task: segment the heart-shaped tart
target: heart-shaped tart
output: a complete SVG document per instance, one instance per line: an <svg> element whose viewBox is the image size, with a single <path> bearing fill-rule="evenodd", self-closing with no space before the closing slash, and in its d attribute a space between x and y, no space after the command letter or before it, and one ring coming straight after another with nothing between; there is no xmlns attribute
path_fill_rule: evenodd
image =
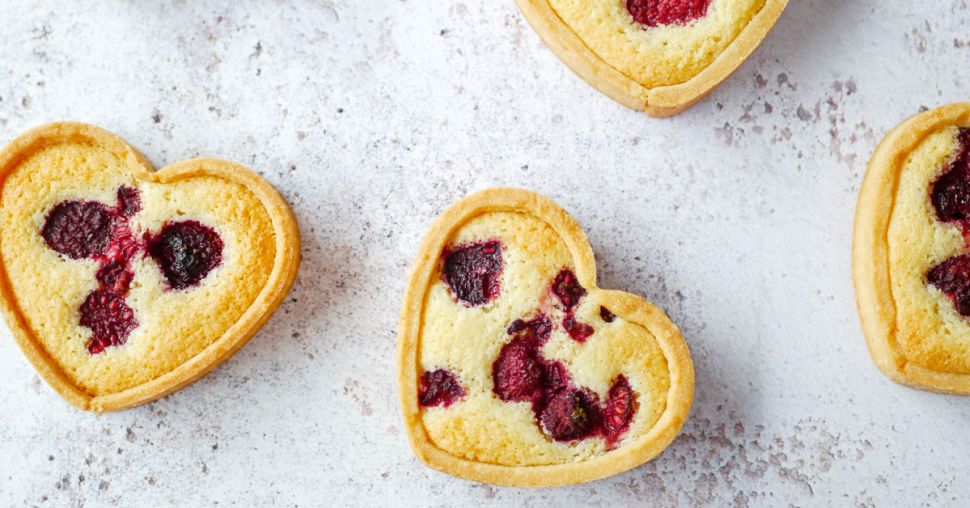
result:
<svg viewBox="0 0 970 508"><path fill-rule="evenodd" d="M659 308L630 293L597 289L593 251L576 221L551 200L522 189L491 189L469 196L446 210L432 226L421 247L405 297L399 328L399 377L402 411L415 455L432 467L463 478L489 483L518 486L551 486L584 482L619 473L651 459L670 444L687 417L693 395L693 368L688 349L678 329Z"/></svg>
<svg viewBox="0 0 970 508"><path fill-rule="evenodd" d="M13 140L0 154L0 213L4 219L0 237L0 299L4 316L22 350L44 379L74 406L93 411L117 410L145 403L184 387L217 366L241 347L278 307L293 282L299 261L299 234L294 217L282 197L265 180L242 166L216 159L193 159L153 172L148 162L122 139L102 129L78 123L56 123L34 129Z"/></svg>
<svg viewBox="0 0 970 508"><path fill-rule="evenodd" d="M619 103L658 117L675 115L701 99L737 69L765 38L786 6L788 0L516 0L522 13L543 40L564 63L590 84Z"/></svg>
<svg viewBox="0 0 970 508"><path fill-rule="evenodd" d="M953 104L920 114L904 122L888 134L875 151L863 182L856 213L853 252L853 272L858 308L871 355L879 368L894 381L918 388L949 393L970 394L970 104Z"/></svg>

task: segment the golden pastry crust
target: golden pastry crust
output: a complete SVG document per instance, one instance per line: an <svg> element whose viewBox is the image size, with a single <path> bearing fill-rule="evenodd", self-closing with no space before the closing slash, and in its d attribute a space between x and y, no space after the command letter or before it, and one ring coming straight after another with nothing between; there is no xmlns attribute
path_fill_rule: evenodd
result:
<svg viewBox="0 0 970 508"><path fill-rule="evenodd" d="M693 369L689 352L678 329L661 310L636 295L597 288L593 252L579 225L553 201L523 189L486 189L460 201L439 215L422 243L405 296L399 327L399 383L402 411L412 448L419 458L433 468L466 479L501 485L538 487L581 483L620 473L652 459L671 443L686 419L693 399ZM602 396L617 372L629 377L640 406L630 428L617 447L607 451L600 437L567 444L551 441L538 431L527 402L507 403L492 395L492 364L502 343L508 340L504 329L513 316L526 317L536 309L535 295L562 266L571 269L588 292L576 310L577 320L596 323L597 332L584 344L576 343L557 330L544 346L543 353L564 363L577 382ZM454 302L441 279L439 258L448 248L490 238L500 238L505 259L501 285L511 287L485 307L468 308ZM466 384L466 395L448 408L422 408L417 399L420 372L443 366L456 371ZM592 316L602 304L617 316L609 325ZM446 340L457 335L464 337L463 341Z"/></svg>
<svg viewBox="0 0 970 508"><path fill-rule="evenodd" d="M541 38L565 64L588 83L619 103L632 109L641 110L656 118L676 115L706 96L742 64L767 35L785 8L788 0L713 0L706 16L687 25L643 28L635 24L619 0L516 0L523 15ZM679 50L679 54L671 54L672 48Z"/></svg>
<svg viewBox="0 0 970 508"><path fill-rule="evenodd" d="M42 377L74 407L99 412L130 408L174 392L209 372L243 346L280 304L294 281L299 261L299 234L293 213L278 192L258 175L239 165L216 159L195 159L177 163L156 172L138 152L115 135L93 126L67 122L44 125L19 136L0 152L0 208L5 226L0 235L0 307L17 343ZM94 356L84 349L91 332L78 324L77 311L86 294L96 288L94 260L71 260L47 248L39 233L48 211L57 203L69 200L91 200L110 203L120 185L138 189L144 208L129 221L134 235L157 230L169 219L198 220L213 227L225 244L221 263L196 287L186 291L167 291L160 272L149 258L138 256L130 261L134 276L127 300L139 322L123 347L112 347Z"/></svg>
<svg viewBox="0 0 970 508"><path fill-rule="evenodd" d="M970 394L970 323L957 313L952 302L925 279L928 270L946 258L966 251L958 226L940 222L930 201L930 186L945 170L957 150L956 134L959 127L970 127L970 104L960 103L944 106L912 117L893 129L878 146L870 161L857 204L853 245L853 275L859 314L872 358L881 371L894 381L916 388L952 394Z"/></svg>

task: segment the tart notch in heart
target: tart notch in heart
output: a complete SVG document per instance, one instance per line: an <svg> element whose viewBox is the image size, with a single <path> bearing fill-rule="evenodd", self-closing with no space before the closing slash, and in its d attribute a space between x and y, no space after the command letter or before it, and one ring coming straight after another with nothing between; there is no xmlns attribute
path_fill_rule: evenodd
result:
<svg viewBox="0 0 970 508"><path fill-rule="evenodd" d="M597 288L593 251L578 224L552 200L521 189L491 189L469 196L442 212L423 241L407 288L399 326L399 388L405 425L414 453L429 466L455 476L488 483L517 486L555 486L590 481L631 469L653 458L670 444L688 416L693 396L693 369L689 351L678 329L661 310L636 295Z"/></svg>
<svg viewBox="0 0 970 508"><path fill-rule="evenodd" d="M931 110L910 118L892 130L878 146L869 163L857 204L853 245L853 276L859 313L871 356L879 369L896 382L920 389L970 396L970 104L958 103Z"/></svg>
<svg viewBox="0 0 970 508"><path fill-rule="evenodd" d="M77 123L53 123L26 132L0 151L0 212L5 222L0 234L0 308L21 349L40 374L68 402L81 409L101 412L133 407L172 393L206 374L241 348L279 306L294 281L299 261L299 233L294 216L280 194L264 179L242 166L221 160L200 158L177 163L156 172L137 151L115 135L93 126Z"/></svg>
<svg viewBox="0 0 970 508"><path fill-rule="evenodd" d="M788 0L516 0L521 12L540 37L565 64L591 85L622 105L659 117L676 115L704 97L739 67L766 37L786 6Z"/></svg>

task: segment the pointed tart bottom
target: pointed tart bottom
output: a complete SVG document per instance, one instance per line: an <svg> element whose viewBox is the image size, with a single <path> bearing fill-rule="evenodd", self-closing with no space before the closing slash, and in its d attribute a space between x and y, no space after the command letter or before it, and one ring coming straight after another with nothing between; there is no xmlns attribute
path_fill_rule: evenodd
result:
<svg viewBox="0 0 970 508"><path fill-rule="evenodd" d="M294 280L299 260L299 234L293 215L281 196L265 180L242 166L216 159L192 159L155 171L135 149L113 134L93 126L76 123L55 123L36 128L18 137L0 152L0 206L5 218L0 249L0 308L19 346L41 376L71 404L80 409L100 412L130 408L172 393L209 372L243 346L280 304ZM92 330L79 325L78 310L82 301L95 287L96 262L90 259L72 260L49 249L39 233L47 213L56 203L71 200L92 200L112 205L119 185L137 188L141 193L143 209L130 219L135 236L159 229L166 221L199 220L216 229L225 244L221 262L195 287L171 291L152 259L139 253L130 261L134 276L127 300L139 323L124 345L111 347L93 356L85 349Z"/></svg>
<svg viewBox="0 0 970 508"><path fill-rule="evenodd" d="M522 189L491 189L469 196L442 213L431 228L420 249L406 293L399 328L399 384L404 422L415 454L429 466L458 477L492 484L535 487L574 484L610 476L637 466L656 456L672 442L688 415L693 395L693 370L689 352L677 327L656 307L634 294L597 289L594 256L586 237L576 222L553 201ZM597 331L581 345L557 330L543 348L546 357L562 360L576 384L596 391L601 399L618 372L629 378L640 403L633 421L615 449L607 450L601 436L570 443L553 442L540 431L528 402L502 402L492 392L492 365L502 343L510 341L505 328L515 315L526 319L552 297L545 288L563 266L572 269L587 292L576 309L576 319L592 325ZM483 306L467 307L456 302L440 277L440 256L446 249L494 237L503 243L504 264L499 297ZM440 367L453 371L464 385L465 395L449 407L420 407L417 387L421 373ZM617 316L608 324L598 316L601 305Z"/></svg>
<svg viewBox="0 0 970 508"><path fill-rule="evenodd" d="M654 117L669 117L680 113L702 99L735 71L754 51L770 31L787 5L788 0L766 0L764 5L748 22L736 37L707 65L694 75L681 82L662 86L648 86L625 74L603 59L585 43L582 36L574 31L556 12L548 0L516 0L522 14L544 42L567 66L588 83L615 101L631 109L641 110Z"/></svg>
<svg viewBox="0 0 970 508"><path fill-rule="evenodd" d="M930 185L944 170L956 146L955 137L956 127L970 127L970 104L958 102L914 116L893 129L878 146L871 159L862 185L856 211L853 245L853 276L858 309L871 356L879 369L895 382L919 389L961 395L970 394L970 322L958 314L948 298L925 281L925 273L944 258L966 252L958 226L938 221L929 197Z"/></svg>

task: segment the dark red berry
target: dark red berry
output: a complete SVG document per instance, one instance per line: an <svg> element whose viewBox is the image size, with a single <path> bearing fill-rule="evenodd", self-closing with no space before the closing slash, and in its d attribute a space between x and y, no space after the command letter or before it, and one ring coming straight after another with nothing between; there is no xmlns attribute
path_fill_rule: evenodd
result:
<svg viewBox="0 0 970 508"><path fill-rule="evenodd" d="M88 345L89 354L98 354L110 346L124 345L131 331L138 326L133 310L126 304L122 295L109 290L97 290L88 295L80 308L80 324L92 330L92 337Z"/></svg>
<svg viewBox="0 0 970 508"><path fill-rule="evenodd" d="M581 343L585 342L587 338L593 334L594 330L592 326L579 322L572 313L567 313L563 320L563 326L573 340Z"/></svg>
<svg viewBox="0 0 970 508"><path fill-rule="evenodd" d="M178 290L197 285L221 262L223 243L219 235L212 229L196 221L184 221L166 224L156 236L148 238L147 249L150 255L160 267L171 288Z"/></svg>
<svg viewBox="0 0 970 508"><path fill-rule="evenodd" d="M521 319L516 319L511 323L507 329L507 334L513 335L523 330L528 326L528 322Z"/></svg>
<svg viewBox="0 0 970 508"><path fill-rule="evenodd" d="M465 391L456 375L451 372L444 369L439 369L429 372L424 372L421 377L419 388L419 403L423 406L427 407L438 406L448 407L465 395Z"/></svg>
<svg viewBox="0 0 970 508"><path fill-rule="evenodd" d="M540 385L543 373L543 367L538 357L537 348L528 339L518 338L503 346L492 368L493 380L493 391L502 401L534 401L540 393Z"/></svg>
<svg viewBox="0 0 970 508"><path fill-rule="evenodd" d="M970 223L970 164L968 164L968 154L970 154L970 129L963 128L958 132L958 150L954 159L943 174L933 183L931 193L931 201L940 220L946 222L956 223L963 228L964 234L968 234L968 223Z"/></svg>
<svg viewBox="0 0 970 508"><path fill-rule="evenodd" d="M541 314L528 321L517 319L508 327L507 332L515 337L512 341L502 347L497 358L492 367L493 379L493 392L503 401L538 401L547 376L547 364L541 359L540 347L550 338L552 326L548 317Z"/></svg>
<svg viewBox="0 0 970 508"><path fill-rule="evenodd" d="M605 322L610 323L614 321L616 316L608 309L604 306L600 306L600 313L601 319Z"/></svg>
<svg viewBox="0 0 970 508"><path fill-rule="evenodd" d="M134 215L141 210L141 198L140 193L136 188L125 186L121 186L117 192L119 213L123 216L130 217Z"/></svg>
<svg viewBox="0 0 970 508"><path fill-rule="evenodd" d="M558 298L567 311L578 305L579 301L586 293L586 289L580 285L575 275L569 268L560 271L557 275L552 284L552 291Z"/></svg>
<svg viewBox="0 0 970 508"><path fill-rule="evenodd" d="M498 297L500 290L500 277L503 267L503 261L500 241L493 240L485 242L461 246L447 253L445 257L442 277L449 286L455 298L469 306L482 305Z"/></svg>
<svg viewBox="0 0 970 508"><path fill-rule="evenodd" d="M558 361L543 360L543 372L540 381L540 385L544 394L548 395L562 390L568 387L571 382L571 379L564 365Z"/></svg>
<svg viewBox="0 0 970 508"><path fill-rule="evenodd" d="M927 275L928 282L947 295L953 302L957 310L961 315L970 317L970 255L962 255L950 258L939 264L930 270Z"/></svg>
<svg viewBox="0 0 970 508"><path fill-rule="evenodd" d="M705 16L712 0L626 0L626 8L637 23L651 27L676 24L683 25Z"/></svg>
<svg viewBox="0 0 970 508"><path fill-rule="evenodd" d="M539 419L542 427L549 436L558 441L571 441L589 437L597 427L599 419L596 396L587 390L579 389L567 389L558 392L549 398L541 412Z"/></svg>
<svg viewBox="0 0 970 508"><path fill-rule="evenodd" d="M607 443L611 445L618 442L623 433L627 431L637 410L637 403L636 396L625 376L621 375L614 380L611 386L602 416L602 422Z"/></svg>
<svg viewBox="0 0 970 508"><path fill-rule="evenodd" d="M89 258L105 251L109 243L114 223L112 215L108 207L101 203L89 201L66 201L58 204L48 213L41 234L48 246L55 251L74 259Z"/></svg>
<svg viewBox="0 0 970 508"><path fill-rule="evenodd" d="M96 274L96 278L101 288L106 289L122 294L126 294L129 288L133 275L127 265L127 260L114 260L103 265Z"/></svg>

